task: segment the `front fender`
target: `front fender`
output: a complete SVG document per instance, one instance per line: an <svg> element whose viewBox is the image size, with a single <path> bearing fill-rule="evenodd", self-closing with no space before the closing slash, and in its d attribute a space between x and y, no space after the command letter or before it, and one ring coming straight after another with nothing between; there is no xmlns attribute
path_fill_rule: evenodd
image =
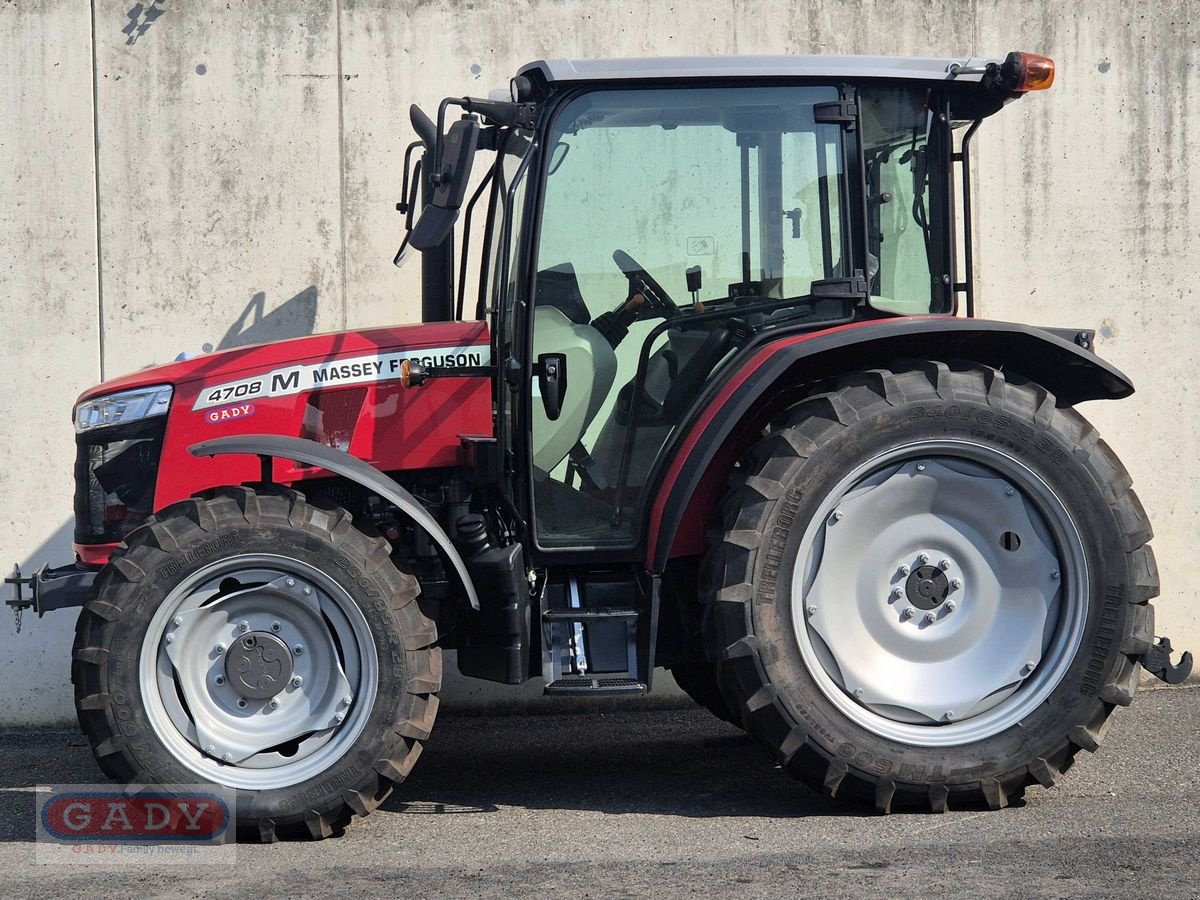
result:
<svg viewBox="0 0 1200 900"><path fill-rule="evenodd" d="M675 433L649 483L658 485L647 521L647 570L661 573L669 557L702 551L704 527L736 457L765 423L755 414L788 389L845 372L880 367L902 359L969 360L1030 379L1054 393L1060 405L1069 406L1091 399L1121 399L1134 393L1131 381L1115 367L1058 333L1028 325L949 317L916 317L873 320L841 326L814 333L768 333L745 348L710 384L688 418Z"/></svg>
<svg viewBox="0 0 1200 900"><path fill-rule="evenodd" d="M393 504L429 534L458 576L471 605L477 611L480 607L478 596L465 564L449 537L436 520L409 492L381 472L360 459L310 440L292 436L247 434L221 437L191 445L187 450L196 457L229 454L245 454L292 460L319 467L356 483Z"/></svg>

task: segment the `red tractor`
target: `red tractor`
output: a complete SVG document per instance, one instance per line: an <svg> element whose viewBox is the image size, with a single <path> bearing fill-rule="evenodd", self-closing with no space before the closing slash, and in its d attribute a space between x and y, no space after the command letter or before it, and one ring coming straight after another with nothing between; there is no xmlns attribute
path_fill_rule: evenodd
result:
<svg viewBox="0 0 1200 900"><path fill-rule="evenodd" d="M81 607L71 665L79 721L104 772L121 783L215 783L238 790L238 827L251 837L327 836L374 809L411 770L436 719L444 647L465 675L512 685L541 676L547 694L642 694L663 666L695 700L749 733L806 785L883 810L1005 805L1032 784L1053 785L1081 750L1096 750L1115 707L1131 703L1142 666L1173 682L1189 671L1155 635L1151 600L1159 590L1148 521L1120 462L1073 405L1131 395L1131 381L1094 353L1091 330L1038 328L973 318L969 162L970 142L985 117L1054 79L1050 59L1017 52L1000 61L813 56L534 62L519 70L508 96L444 99L434 121L415 107L404 175L405 246L423 254L423 324L323 335L215 353L138 372L85 391L76 408L75 565L12 578L15 609ZM478 151L495 154L472 192L470 174ZM479 280L466 283L475 236Z"/></svg>

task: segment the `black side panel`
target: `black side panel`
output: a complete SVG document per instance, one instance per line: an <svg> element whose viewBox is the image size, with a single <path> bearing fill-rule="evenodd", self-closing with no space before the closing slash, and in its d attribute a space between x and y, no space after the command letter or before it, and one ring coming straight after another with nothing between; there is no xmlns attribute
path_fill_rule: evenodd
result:
<svg viewBox="0 0 1200 900"><path fill-rule="evenodd" d="M1059 406L1070 406L1092 399L1124 399L1135 391L1131 382L1121 371L1061 335L1085 333L1074 329L1056 333L1031 326L975 319L923 317L879 320L838 328L797 341L798 336L772 331L747 346L711 384L661 456L652 480L662 479L679 446L697 427L703 430L674 482L662 486L668 493L658 532L647 535L651 572L663 572L676 534L694 492L711 461L744 416L782 386L801 385L849 371L868 369L904 359L966 360L1003 370L1009 378L1023 377L1039 384L1055 394ZM743 365L774 344L779 349L759 364L735 393L713 412L709 409L718 393Z"/></svg>

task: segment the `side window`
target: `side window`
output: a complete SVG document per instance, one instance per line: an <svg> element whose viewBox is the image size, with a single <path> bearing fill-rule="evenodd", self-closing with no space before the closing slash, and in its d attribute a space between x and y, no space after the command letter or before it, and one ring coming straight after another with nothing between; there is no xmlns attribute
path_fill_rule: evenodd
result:
<svg viewBox="0 0 1200 900"><path fill-rule="evenodd" d="M560 111L546 145L550 159L542 204L532 325L534 356L552 353L565 357L566 385L549 413L536 378L531 386L532 489L538 543L544 547L619 545L635 541L648 487L661 450L719 368L757 330L812 311L811 282L841 274L846 243L845 184L840 126L815 121L814 106L839 97L834 86L766 86L749 88L639 89L589 92L573 99ZM779 319L745 309L772 302Z"/></svg>
<svg viewBox="0 0 1200 900"><path fill-rule="evenodd" d="M944 183L934 175L941 171L941 126L936 126L929 93L925 88L870 89L861 91L864 151L867 170L869 225L868 245L872 306L880 310L910 315L947 311L947 292L942 278L949 273L944 245L938 235L946 233L932 221L940 212Z"/></svg>

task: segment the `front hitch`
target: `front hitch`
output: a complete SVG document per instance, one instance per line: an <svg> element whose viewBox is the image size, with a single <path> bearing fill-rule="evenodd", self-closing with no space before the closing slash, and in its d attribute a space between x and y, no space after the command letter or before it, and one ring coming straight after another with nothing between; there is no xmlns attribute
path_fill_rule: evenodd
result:
<svg viewBox="0 0 1200 900"><path fill-rule="evenodd" d="M1190 651L1183 652L1178 664L1172 664L1171 657L1173 650L1169 637L1156 637L1155 642L1140 658L1141 665L1150 674L1171 685L1181 684L1192 673L1193 657Z"/></svg>
<svg viewBox="0 0 1200 900"><path fill-rule="evenodd" d="M23 577L18 564L14 566L11 575L3 580L6 585L12 585L11 595L5 602L14 612L17 634L21 631L22 615L25 610L32 608L40 617L50 610L82 606L90 596L97 571L70 565L52 569L43 564L32 576ZM29 587L29 595L24 594L25 587Z"/></svg>

